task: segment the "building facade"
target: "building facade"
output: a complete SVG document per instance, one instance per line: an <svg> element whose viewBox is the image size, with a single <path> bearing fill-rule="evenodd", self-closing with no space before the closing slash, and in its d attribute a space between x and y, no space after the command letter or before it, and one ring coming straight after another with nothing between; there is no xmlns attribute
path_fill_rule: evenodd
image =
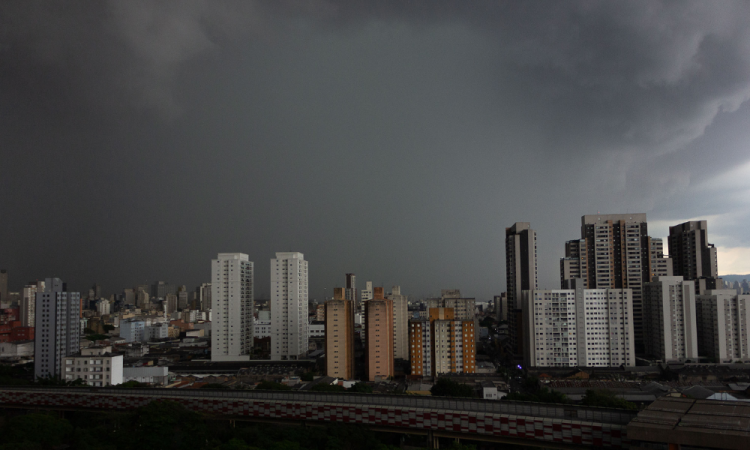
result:
<svg viewBox="0 0 750 450"><path fill-rule="evenodd" d="M354 300L344 298L346 294L344 288L334 288L334 298L325 302L325 325L324 329L325 341L325 355L326 375L331 377L340 378L344 380L351 380L355 378L354 365L354 314L355 304Z"/></svg>
<svg viewBox="0 0 750 450"><path fill-rule="evenodd" d="M453 308L438 307L429 309L428 318L411 320L409 325L410 331L411 375L429 377L447 373L476 373L476 347L475 338L476 330L474 320L462 320L457 318Z"/></svg>
<svg viewBox="0 0 750 450"><path fill-rule="evenodd" d="M58 278L47 278L44 290L36 293L35 324L35 353L34 370L35 378L59 376L64 357L79 351L79 341L81 332L79 316L80 312L80 292L67 292L67 286Z"/></svg>
<svg viewBox="0 0 750 450"><path fill-rule="evenodd" d="M251 359L254 341L254 266L247 255L242 253L219 253L217 259L212 260L211 300L212 304L211 361L246 361Z"/></svg>
<svg viewBox="0 0 750 450"><path fill-rule="evenodd" d="M518 222L505 229L506 273L506 290L509 312L508 316L509 330L509 349L512 354L520 357L523 353L522 341L523 332L522 328L523 323L521 314L522 306L522 291L527 290L538 289L537 247L537 241L536 232L530 228L530 222Z"/></svg>
<svg viewBox="0 0 750 450"><path fill-rule="evenodd" d="M120 320L120 336L127 342L142 342L146 341L147 337L145 330L146 330L146 324L143 320L130 319Z"/></svg>
<svg viewBox="0 0 750 450"><path fill-rule="evenodd" d="M698 346L696 304L694 282L686 280L678 276L672 277L656 277L653 281L644 284L643 311L645 319L643 323L645 332L648 337L645 341L645 354L664 362L675 361L698 360Z"/></svg>
<svg viewBox="0 0 750 450"><path fill-rule="evenodd" d="M61 379L68 381L74 381L81 378L88 386L100 387L117 385L123 383L123 355L112 353L112 346L102 346L100 347L92 347L81 349L80 353L76 355L64 357L60 375Z"/></svg>
<svg viewBox="0 0 750 450"><path fill-rule="evenodd" d="M707 232L707 221L701 221L689 221L669 228L670 233L668 238L669 252L674 262L674 276L681 276L686 280L695 280L696 294L701 294L707 289L720 289L723 283L717 284L718 274L718 265L717 250L713 244L708 243Z"/></svg>
<svg viewBox="0 0 750 450"><path fill-rule="evenodd" d="M271 299L270 303L272 327L271 344L271 360L295 360L306 356L308 349L309 330L308 325L308 262L304 260L304 254L296 252L279 252L271 262Z"/></svg>
<svg viewBox="0 0 750 450"><path fill-rule="evenodd" d="M710 358L717 363L723 363L746 360L750 359L750 301L750 295L738 295L734 289L724 289L722 290L708 290L703 294L696 297L696 314L699 354Z"/></svg>
<svg viewBox="0 0 750 450"><path fill-rule="evenodd" d="M394 331L393 312L393 301L384 298L383 287L374 287L373 292L373 298L365 303L365 370L368 381L375 381L384 380L394 375L394 352L393 335Z"/></svg>
<svg viewBox="0 0 750 450"><path fill-rule="evenodd" d="M22 326L27 327L35 327L36 293L44 291L45 281L38 281L36 282L29 282L23 289L22 294L22 298L20 306L20 318Z"/></svg>
<svg viewBox="0 0 750 450"><path fill-rule="evenodd" d="M356 275L352 273L347 273L346 278L345 299L354 301L355 308L360 308L358 300L358 295L356 287Z"/></svg>
<svg viewBox="0 0 750 450"><path fill-rule="evenodd" d="M561 280L581 278L584 289L632 289L633 316L636 347L636 351L641 352L645 349L644 339L643 284L652 280L652 273L660 275L668 274L670 262L663 255L660 240L649 238L646 214L608 214L584 215L581 220L581 239L566 242L566 256L561 261Z"/></svg>
<svg viewBox="0 0 750 450"><path fill-rule="evenodd" d="M614 367L635 365L635 358L632 301L632 289L584 289L582 279L567 283L572 289L526 291L523 295L524 339L524 367Z"/></svg>
<svg viewBox="0 0 750 450"><path fill-rule="evenodd" d="M409 358L409 345L408 322L408 297L401 294L400 286L393 286L390 294L388 297L393 303L393 323L394 321L393 332L394 358L408 360Z"/></svg>

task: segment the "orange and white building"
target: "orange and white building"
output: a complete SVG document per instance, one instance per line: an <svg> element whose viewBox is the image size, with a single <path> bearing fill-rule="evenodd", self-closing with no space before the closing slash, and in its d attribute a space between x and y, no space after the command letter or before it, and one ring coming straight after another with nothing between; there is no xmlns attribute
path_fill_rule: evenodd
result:
<svg viewBox="0 0 750 450"><path fill-rule="evenodd" d="M434 376L445 373L476 373L476 366L475 325L473 320L456 320L454 308L430 308L428 319L412 320L409 325L411 373L414 376Z"/></svg>

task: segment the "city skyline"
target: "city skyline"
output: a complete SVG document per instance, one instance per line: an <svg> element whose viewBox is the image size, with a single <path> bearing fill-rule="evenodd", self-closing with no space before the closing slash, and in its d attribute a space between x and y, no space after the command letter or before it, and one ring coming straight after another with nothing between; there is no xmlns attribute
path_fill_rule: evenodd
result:
<svg viewBox="0 0 750 450"><path fill-rule="evenodd" d="M647 213L650 236L667 240L670 225L705 219L718 254L719 274L750 274L750 194L746 173L750 170L750 31L746 23L750 8L746 2L698 3L627 2L621 3L384 2L377 7L340 0L321 0L301 9L282 2L236 2L176 4L88 3L66 8L27 2L3 2L0 12L0 112L6 120L0 124L0 233L3 245L0 268L8 269L13 292L32 281L56 275L81 292L96 281L108 292L159 279L195 286L210 279L205 263L219 252L243 251L256 263L257 297L269 295L269 256L293 248L311 260L310 297L319 298L349 272L383 286L398 285L411 296L437 296L441 288L459 288L472 297L488 300L504 291L503 228L529 221L538 234L539 288L556 288L563 243L576 236L580 215Z"/></svg>

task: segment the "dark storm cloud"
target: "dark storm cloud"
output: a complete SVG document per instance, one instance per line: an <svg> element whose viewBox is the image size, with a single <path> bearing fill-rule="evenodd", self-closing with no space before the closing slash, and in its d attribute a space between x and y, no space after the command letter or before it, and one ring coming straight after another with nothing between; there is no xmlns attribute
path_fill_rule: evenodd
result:
<svg viewBox="0 0 750 450"><path fill-rule="evenodd" d="M207 279L207 260L219 251L246 251L257 262L259 293L267 289L267 260L276 251L301 250L312 261L311 297L339 283L348 270L381 284L402 284L410 294L421 295L453 285L482 298L504 290L502 230L516 221L530 221L539 234L541 285L554 287L564 240L577 237L580 215L597 212L648 212L655 235L663 236L669 223L708 215L719 245L733 249L750 247L737 214L749 206L733 172L748 160L750 73L749 5L744 2L370 2L345 0L305 2L3 2L0 6L0 143L3 152L0 232L7 237L0 260L22 279L60 274L80 284L97 279L115 291L128 284L161 278L192 285Z"/></svg>

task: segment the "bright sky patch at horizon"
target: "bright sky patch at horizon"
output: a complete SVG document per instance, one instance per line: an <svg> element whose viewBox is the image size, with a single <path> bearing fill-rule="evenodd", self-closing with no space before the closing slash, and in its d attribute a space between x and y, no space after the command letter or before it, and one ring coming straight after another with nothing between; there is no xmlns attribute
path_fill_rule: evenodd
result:
<svg viewBox="0 0 750 450"><path fill-rule="evenodd" d="M210 278L210 260L221 252L244 252L256 263L256 298L269 295L269 263L276 251L302 251L310 263L310 298L344 284L344 273L356 272L360 289L367 280L417 297L437 295L441 288L460 288L463 295L486 299L505 291L504 228L526 221L538 232L540 287L557 288L565 240L579 238L582 214L647 212L651 236L666 238L669 226L693 219L708 219L709 240L719 248L719 274L750 274L750 2L416 1L313 0L156 2L137 0L66 2L10 1L0 3L0 265L8 269L13 291L32 280L58 275L79 291L96 282L108 293L159 279L192 287Z"/></svg>

